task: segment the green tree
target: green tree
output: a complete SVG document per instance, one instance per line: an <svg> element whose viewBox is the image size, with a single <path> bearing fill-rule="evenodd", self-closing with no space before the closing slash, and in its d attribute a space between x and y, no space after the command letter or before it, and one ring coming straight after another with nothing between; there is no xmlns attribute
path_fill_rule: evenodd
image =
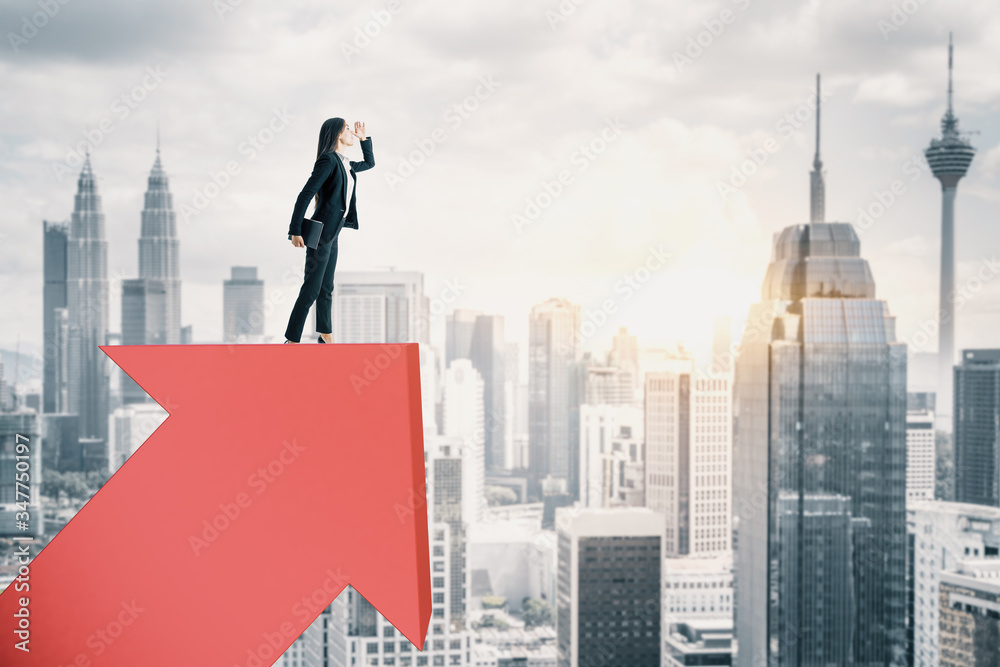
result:
<svg viewBox="0 0 1000 667"><path fill-rule="evenodd" d="M481 598L481 602L484 609L499 609L505 607L507 602L506 598L503 596L497 596L493 595L491 596L484 596Z"/></svg>
<svg viewBox="0 0 1000 667"><path fill-rule="evenodd" d="M951 436L948 432L937 431L935 435L936 474L935 487L935 498L939 500L954 501L954 456Z"/></svg>
<svg viewBox="0 0 1000 667"><path fill-rule="evenodd" d="M65 482L64 475L53 469L43 469L42 482L40 490L42 495L54 499L58 499L60 491L64 488Z"/></svg>
<svg viewBox="0 0 1000 667"><path fill-rule="evenodd" d="M549 625L553 625L553 611L551 606L543 600L530 598L525 598L522 604L522 618L526 628Z"/></svg>
<svg viewBox="0 0 1000 667"><path fill-rule="evenodd" d="M507 487L497 486L488 486L484 489L489 506L502 505L517 504L517 495L513 490Z"/></svg>

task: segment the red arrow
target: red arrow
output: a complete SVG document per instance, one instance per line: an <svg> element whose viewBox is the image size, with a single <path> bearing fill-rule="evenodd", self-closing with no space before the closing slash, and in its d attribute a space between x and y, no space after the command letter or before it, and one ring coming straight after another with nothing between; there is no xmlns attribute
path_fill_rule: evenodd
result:
<svg viewBox="0 0 1000 667"><path fill-rule="evenodd" d="M431 602L418 349L417 343L394 345L231 345L104 346L100 348L166 409L170 416L30 564L29 592L9 586L0 597L0 665L130 667L259 667L271 665L348 583L354 587L418 648L423 646L431 613ZM20 598L28 598L30 653L15 648Z"/></svg>

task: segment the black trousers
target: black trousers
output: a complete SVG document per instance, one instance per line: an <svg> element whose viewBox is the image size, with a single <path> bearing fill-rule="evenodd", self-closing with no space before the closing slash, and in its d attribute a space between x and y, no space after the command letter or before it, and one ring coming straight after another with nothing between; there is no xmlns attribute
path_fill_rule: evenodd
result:
<svg viewBox="0 0 1000 667"><path fill-rule="evenodd" d="M334 274L338 252L338 234L329 241L320 243L316 249L307 247L304 274L304 280L293 308L286 328L285 339L300 343L302 331L309 311L315 301L317 310L316 323L318 333L332 333L332 298Z"/></svg>

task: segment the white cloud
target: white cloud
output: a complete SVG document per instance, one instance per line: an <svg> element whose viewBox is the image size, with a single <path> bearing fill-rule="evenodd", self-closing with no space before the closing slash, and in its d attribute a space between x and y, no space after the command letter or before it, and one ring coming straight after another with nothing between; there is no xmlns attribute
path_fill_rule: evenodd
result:
<svg viewBox="0 0 1000 667"><path fill-rule="evenodd" d="M627 0L619 3L585 3L553 31L544 13L559 3L479 3L407 2L348 63L342 50L386 3L366 1L346 9L322 2L244 3L221 21L204 2L71 4L19 54L0 55L5 94L0 99L0 197L6 203L2 230L14 233L0 248L6 298L0 343L41 336L41 220L69 217L76 176L55 180L51 165L108 113L114 99L139 83L145 65L160 65L169 74L93 152L105 204L111 266L135 276L142 192L152 160L156 122L162 123L163 158L177 206L188 202L230 159L240 162L240 175L180 231L185 323L193 323L196 341L221 336L218 289L232 265L258 265L263 279L293 295L297 285L282 283L282 274L302 259L284 235L296 194L310 171L319 123L335 114L368 122L378 166L358 179L360 230L344 232L339 267L394 266L425 271L429 283L463 275L470 283L465 305L502 312L525 325L530 303L564 291L583 301L628 269L649 244L665 240L677 251L677 264L646 298L663 306L634 316L650 339L669 310L672 320L707 316L689 312L699 270L734 282L704 279L701 302L735 311L758 296L773 231L805 220L813 135L809 118L737 193L723 200L716 189L808 96L817 70L833 95L824 108L824 150L830 218L853 209L898 169L898 157L921 150L936 131L944 101L945 11L928 5L887 42L875 28L880 9L867 2L762 3ZM937 183L924 178L865 239L864 251L894 312L905 314L921 305L907 291L937 269L932 257L893 260L908 249L898 238L933 238L939 207ZM977 0L963 0L947 10L956 34L960 117L996 142L999 89L993 79L1000 10ZM572 154L615 116L629 126L523 235L515 234L509 217L562 169L575 169ZM448 137L405 182L392 189L385 178L440 126ZM295 119L251 160L238 149L241 141L265 127L274 107L287 108ZM961 199L961 230L982 229L985 238L1000 242L985 196ZM735 18L681 71L673 58L727 9ZM474 94L481 77L492 76L501 85L454 126L442 115ZM998 147L979 155L972 169L996 171ZM4 25L15 23L31 2L5 4ZM281 334L285 312L268 321L269 332ZM996 192L983 180L972 186Z"/></svg>

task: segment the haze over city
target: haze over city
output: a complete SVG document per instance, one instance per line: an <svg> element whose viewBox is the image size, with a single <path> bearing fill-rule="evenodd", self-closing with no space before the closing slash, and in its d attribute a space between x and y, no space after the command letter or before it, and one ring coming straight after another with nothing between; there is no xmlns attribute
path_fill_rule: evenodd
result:
<svg viewBox="0 0 1000 667"><path fill-rule="evenodd" d="M266 284L285 296L266 325L277 336L294 295L302 255L284 239L295 194L307 177L318 124L329 115L365 120L378 152L378 168L360 177L362 229L344 234L338 267L349 270L391 267L425 272L428 297L455 300L446 305L506 314L508 338L525 341L529 306L555 294L595 311L610 296L620 307L586 345L603 349L621 323L645 345L671 345L680 338L704 355L714 314L732 314L737 330L748 305L757 299L774 232L808 218L808 169L812 159L813 125L808 111L816 72L823 72L823 125L828 219L853 222L899 179L905 189L861 237L865 255L906 339L935 313L940 187L927 171L907 165L937 133L945 102L948 31L956 40L955 106L963 130L974 130L978 156L962 186L956 241L958 286L974 276L1000 238L991 216L1000 164L1000 82L990 75L1000 17L990 2L926 4L900 24L889 5L846 3L583 3L567 16L548 6L405 3L362 49L357 34L379 6L344 7L322 3L242 4L229 11L190 1L150 6L141 14L115 2L87 9L68 4L37 35L0 55L5 82L3 152L4 239L0 251L6 308L0 346L31 345L41 336L41 220L68 219L80 163L59 178L88 133L111 119L91 154L107 220L110 278L135 276L142 195L160 130L163 163L178 209L184 324L192 324L195 342L221 339L221 284L231 265L257 265ZM1000 324L1000 284L989 279L959 311L958 348L981 345ZM613 286L644 263L652 247L668 249L672 259L627 300ZM770 137L779 147L734 193L719 188ZM523 213L565 169L572 181L520 232L511 217ZM622 129L595 158L580 160L581 151L616 117ZM197 199L231 160L240 172L213 198ZM269 126L281 128L257 151L243 142ZM23 2L0 9L4 25L19 25ZM111 296L111 323L119 322L120 299ZM435 340L443 336L443 312L433 320Z"/></svg>

